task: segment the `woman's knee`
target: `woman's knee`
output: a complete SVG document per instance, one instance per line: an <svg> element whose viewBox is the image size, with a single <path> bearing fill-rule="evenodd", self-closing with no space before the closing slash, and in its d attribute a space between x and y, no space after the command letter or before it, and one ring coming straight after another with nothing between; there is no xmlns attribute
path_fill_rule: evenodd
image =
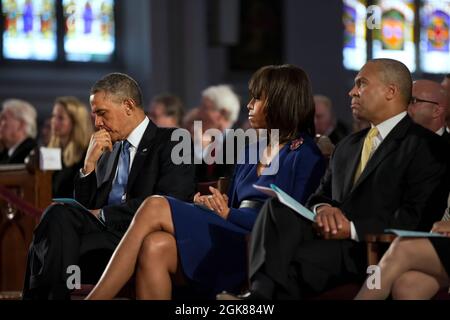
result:
<svg viewBox="0 0 450 320"><path fill-rule="evenodd" d="M163 206L167 204L167 200L165 197L156 195L155 195L147 197L144 201L143 200L142 206L147 207Z"/></svg>
<svg viewBox="0 0 450 320"><path fill-rule="evenodd" d="M398 278L394 283L392 287L392 292L391 292L393 299L400 300L405 300L414 299L414 293L417 288L418 284L417 276L416 278L413 273L407 272Z"/></svg>
<svg viewBox="0 0 450 320"><path fill-rule="evenodd" d="M146 198L141 205L136 215L136 219L149 219L147 218L157 215L155 216L160 216L160 213L165 210L164 209L168 208L168 203L165 197L159 196L151 196L147 198Z"/></svg>
<svg viewBox="0 0 450 320"><path fill-rule="evenodd" d="M409 259L408 258L412 253L414 249L414 244L413 239L406 239L398 237L392 243L389 248L384 257L384 260L390 260L392 259L396 261L401 262L401 261L405 262Z"/></svg>
<svg viewBox="0 0 450 320"><path fill-rule="evenodd" d="M175 240L170 234L163 232L155 232L147 236L146 236L141 246L138 259L140 266L148 266L157 262L165 262L174 251L174 246L176 246Z"/></svg>

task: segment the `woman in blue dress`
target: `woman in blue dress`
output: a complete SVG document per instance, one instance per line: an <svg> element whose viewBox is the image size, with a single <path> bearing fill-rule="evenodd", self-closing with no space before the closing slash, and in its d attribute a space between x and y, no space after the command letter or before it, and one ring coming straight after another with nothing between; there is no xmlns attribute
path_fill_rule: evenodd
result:
<svg viewBox="0 0 450 320"><path fill-rule="evenodd" d="M141 299L171 299L173 284L181 279L212 295L224 290L236 290L245 282L247 265L246 237L251 231L260 208L268 196L254 188L254 184L268 187L272 182L302 203L314 192L324 172L325 167L323 158L313 139L314 133L314 107L311 87L307 74L301 69L291 65L263 67L254 74L249 83L251 99L248 105L249 121L253 129L278 129L278 144L273 134L269 134L267 147L259 153L257 143L245 148L245 164L237 164L228 196L220 193L217 189L211 188L212 196L195 195L193 203L186 203L170 197L153 196L146 199L137 212L129 228L116 250L101 278L87 299L112 299L136 271L136 298ZM249 159L252 154L257 156L253 165Z"/></svg>

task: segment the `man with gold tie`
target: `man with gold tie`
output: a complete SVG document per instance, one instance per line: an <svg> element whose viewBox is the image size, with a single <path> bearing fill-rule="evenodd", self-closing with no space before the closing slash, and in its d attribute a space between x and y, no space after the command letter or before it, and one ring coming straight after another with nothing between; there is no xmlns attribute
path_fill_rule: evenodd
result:
<svg viewBox="0 0 450 320"><path fill-rule="evenodd" d="M367 265L364 239L366 234L383 232L387 228L396 228L429 231L433 222L439 219L446 206L448 191L448 152L437 135L412 122L406 111L411 98L412 79L409 71L403 63L389 59L375 59L366 63L355 78L354 86L349 93L354 116L369 121L372 127L346 137L338 144L330 161L330 167L316 193L309 199L308 204L316 214L315 223L311 223L273 198L264 205L253 228L250 246L250 258L249 271L251 290L240 298L253 299L298 299L311 294L317 294L340 284L365 279ZM233 296L222 295L219 299L227 299Z"/></svg>

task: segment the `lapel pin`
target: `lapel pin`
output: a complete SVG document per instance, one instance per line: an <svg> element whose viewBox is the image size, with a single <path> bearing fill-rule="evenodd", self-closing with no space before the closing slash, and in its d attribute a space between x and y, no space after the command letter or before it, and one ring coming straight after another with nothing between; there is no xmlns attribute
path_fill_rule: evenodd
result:
<svg viewBox="0 0 450 320"><path fill-rule="evenodd" d="M290 146L290 150L295 150L297 149L303 144L304 140L302 137L299 138L292 141Z"/></svg>

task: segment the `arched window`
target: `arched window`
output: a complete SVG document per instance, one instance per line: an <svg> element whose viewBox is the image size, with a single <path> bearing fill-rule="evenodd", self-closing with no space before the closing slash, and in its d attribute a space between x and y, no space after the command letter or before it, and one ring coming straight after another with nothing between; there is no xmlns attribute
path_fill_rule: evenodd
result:
<svg viewBox="0 0 450 320"><path fill-rule="evenodd" d="M343 0L343 17L344 29L343 52L343 63L345 68L351 70L359 70L367 59L378 58L391 58L401 61L407 65L411 72L440 73L450 73L450 0Z"/></svg>
<svg viewBox="0 0 450 320"><path fill-rule="evenodd" d="M2 22L1 55L4 60L68 61L81 62L110 62L114 59L115 47L115 0L1 0Z"/></svg>

